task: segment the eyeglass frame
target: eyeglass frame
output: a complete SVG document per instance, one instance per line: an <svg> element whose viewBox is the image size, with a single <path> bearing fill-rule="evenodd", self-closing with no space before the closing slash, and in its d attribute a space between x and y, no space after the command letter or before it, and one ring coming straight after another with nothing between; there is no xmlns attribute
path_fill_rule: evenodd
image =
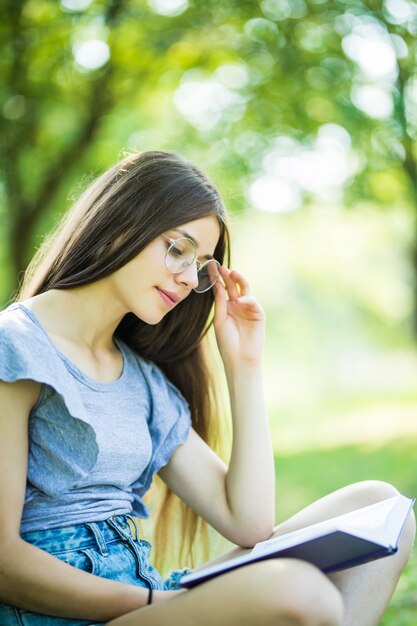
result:
<svg viewBox="0 0 417 626"><path fill-rule="evenodd" d="M195 261L197 265L197 274L206 265L211 262L215 262L219 268L222 265L214 258L207 259L204 263L200 262L197 257L197 251L195 242L191 239L189 237L183 236L173 239L164 234L161 235L170 243L170 247L167 250L165 256L164 260L165 266L168 270L174 274L178 274L186 270ZM182 269L176 272L173 271L167 267L166 260L169 250L171 246L175 245L177 241L185 239L194 245L195 253L193 260L189 263ZM212 289L218 280L218 277L210 286L205 289L201 291L197 291L195 287L192 290L199 294L204 293Z"/></svg>

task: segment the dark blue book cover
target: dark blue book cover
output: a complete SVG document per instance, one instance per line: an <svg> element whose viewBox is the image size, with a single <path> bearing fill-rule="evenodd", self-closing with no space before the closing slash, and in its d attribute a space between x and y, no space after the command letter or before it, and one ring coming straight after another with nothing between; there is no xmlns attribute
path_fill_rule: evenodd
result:
<svg viewBox="0 0 417 626"><path fill-rule="evenodd" d="M342 570L393 554L397 551L399 540L407 518L413 506L415 500L399 495L340 516L288 533L273 538L258 544L249 553L212 566L202 567L182 577L180 581L181 586L190 588L213 577L260 560L275 558L297 558L310 562L326 573Z"/></svg>

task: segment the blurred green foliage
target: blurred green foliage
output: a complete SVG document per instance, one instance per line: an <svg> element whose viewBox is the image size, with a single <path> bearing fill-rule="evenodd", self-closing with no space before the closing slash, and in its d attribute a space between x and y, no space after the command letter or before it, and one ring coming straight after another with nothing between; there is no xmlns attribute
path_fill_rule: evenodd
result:
<svg viewBox="0 0 417 626"><path fill-rule="evenodd" d="M276 150L277 140L286 138L292 151L312 147L322 126L331 124L346 130L345 140L351 145L352 171L344 184L345 203L368 199L388 207L401 205L415 208L417 195L415 66L417 21L415 3L408 0L266 0L190 2L183 0L17 0L4 0L0 30L0 101L1 163L2 247L10 261L3 269L3 301L15 283L15 275L23 270L41 233L50 225L53 215L66 209L68 195L84 172L96 173L114 161L123 149L169 148L186 154L211 173L234 211L248 207L247 186L265 170L265 156ZM300 191L305 203L315 195L308 186Z"/></svg>

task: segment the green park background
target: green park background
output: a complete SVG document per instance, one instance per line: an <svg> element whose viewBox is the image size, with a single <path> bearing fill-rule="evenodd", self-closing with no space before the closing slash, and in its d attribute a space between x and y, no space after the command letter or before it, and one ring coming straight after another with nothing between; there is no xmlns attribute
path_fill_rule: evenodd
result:
<svg viewBox="0 0 417 626"><path fill-rule="evenodd" d="M318 497L355 480L378 479L393 482L404 494L417 497L417 62L417 4L411 0L220 0L3 0L0 24L0 301L6 307L34 250L90 179L130 150L164 149L182 153L208 173L220 190L230 210L233 234L233 265L246 273L267 314L266 389L277 467L277 520L281 520ZM412 556L382 626L417 625L417 556Z"/></svg>

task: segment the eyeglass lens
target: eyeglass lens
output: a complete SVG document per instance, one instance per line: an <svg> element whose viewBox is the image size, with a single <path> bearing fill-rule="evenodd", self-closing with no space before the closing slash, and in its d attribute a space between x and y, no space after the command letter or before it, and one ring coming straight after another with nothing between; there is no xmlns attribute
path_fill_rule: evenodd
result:
<svg viewBox="0 0 417 626"><path fill-rule="evenodd" d="M174 240L169 247L166 253L165 262L167 269L173 273L178 273L183 271L194 262L196 255L196 247L193 241L185 237Z"/></svg>
<svg viewBox="0 0 417 626"><path fill-rule="evenodd" d="M202 293L210 289L217 281L220 277L219 270L219 263L214 259L208 261L201 266L197 273L198 281L198 286L193 290L198 293Z"/></svg>
<svg viewBox="0 0 417 626"><path fill-rule="evenodd" d="M193 263L196 258L196 247L193 241L185 237L174 240L167 250L165 258L165 264L168 270L174 273L179 273L187 269ZM219 270L219 264L215 259L206 261L197 271L198 280L198 284L194 291L201 294L211 288L220 277Z"/></svg>

